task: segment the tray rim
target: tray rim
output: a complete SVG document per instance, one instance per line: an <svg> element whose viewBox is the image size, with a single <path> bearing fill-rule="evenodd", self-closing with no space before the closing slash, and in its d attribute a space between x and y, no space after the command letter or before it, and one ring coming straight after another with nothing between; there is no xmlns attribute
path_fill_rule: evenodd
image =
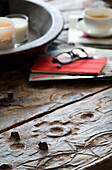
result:
<svg viewBox="0 0 112 170"><path fill-rule="evenodd" d="M44 2L38 2L35 0L23 0L25 1L33 3L38 5L42 7L47 11L48 11L51 16L52 20L52 25L46 34L45 34L41 37L26 44L24 44L16 48L9 49L5 50L1 51L3 50L0 51L0 56L2 56L10 54L15 54L19 52L30 50L34 48L38 48L47 45L45 44L49 44L52 41L57 37L58 37L62 30L64 25L64 20L62 16L60 11L52 6L53 5L50 5ZM55 23L59 22L58 23L58 24ZM55 27L55 32L54 30Z"/></svg>

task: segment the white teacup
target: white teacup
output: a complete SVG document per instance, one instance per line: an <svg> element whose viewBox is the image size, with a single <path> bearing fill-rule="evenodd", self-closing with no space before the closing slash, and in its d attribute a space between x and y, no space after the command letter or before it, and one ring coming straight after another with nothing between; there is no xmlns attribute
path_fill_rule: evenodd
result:
<svg viewBox="0 0 112 170"><path fill-rule="evenodd" d="M83 18L86 25L88 29L89 29L93 32L105 33L109 31L112 27L112 10L111 8L103 7L96 7L92 8L88 8L83 11Z"/></svg>

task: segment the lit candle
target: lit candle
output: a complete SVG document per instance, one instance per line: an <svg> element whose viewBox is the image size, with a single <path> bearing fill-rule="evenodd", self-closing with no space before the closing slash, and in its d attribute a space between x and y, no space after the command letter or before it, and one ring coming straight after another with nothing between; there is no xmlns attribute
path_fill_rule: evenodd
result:
<svg viewBox="0 0 112 170"><path fill-rule="evenodd" d="M10 14L12 15L7 15L8 19L9 18L13 21L15 29L15 42L18 43L22 43L28 40L28 17L26 15L18 14Z"/></svg>
<svg viewBox="0 0 112 170"><path fill-rule="evenodd" d="M11 20L4 17L0 17L0 50L2 50L12 48L14 47L14 37L15 39L14 25L12 21L9 21Z"/></svg>

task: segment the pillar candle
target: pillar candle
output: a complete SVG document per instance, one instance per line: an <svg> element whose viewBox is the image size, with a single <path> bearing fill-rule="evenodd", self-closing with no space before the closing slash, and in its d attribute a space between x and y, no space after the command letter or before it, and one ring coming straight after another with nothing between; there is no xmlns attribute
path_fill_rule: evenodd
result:
<svg viewBox="0 0 112 170"><path fill-rule="evenodd" d="M28 17L26 15L20 14L11 14L7 16L9 18L13 21L15 29L15 41L16 43L20 43L24 42L28 40Z"/></svg>
<svg viewBox="0 0 112 170"><path fill-rule="evenodd" d="M14 47L14 39L15 37L14 26L13 22L8 19L5 17L0 17L0 50L2 50L12 48Z"/></svg>

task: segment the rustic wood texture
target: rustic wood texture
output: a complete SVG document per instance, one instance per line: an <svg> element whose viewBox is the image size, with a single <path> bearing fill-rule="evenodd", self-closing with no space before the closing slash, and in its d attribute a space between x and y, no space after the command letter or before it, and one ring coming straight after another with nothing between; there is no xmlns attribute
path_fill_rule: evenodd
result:
<svg viewBox="0 0 112 170"><path fill-rule="evenodd" d="M111 157L112 159L112 81L88 80L77 80L45 82L33 82L35 83L28 82L29 72L29 64L28 67L6 72L0 73L0 93L5 96L7 96L8 92L13 92L20 102L14 106L14 102L11 106L0 106L0 169L8 167L7 169L22 170L50 170L55 169L64 170L69 169L80 170L84 169L95 170L111 170L112 164ZM65 21L64 28L59 37L51 44L58 49L72 47L74 45L68 45L68 31L69 21L68 19L70 14L81 14L83 9L89 6L111 6L111 1L83 0L78 1L74 0L39 0L48 3L60 10ZM48 150L43 150L39 149L39 142L47 142L48 146ZM17 134L14 136L16 131L20 134L20 140ZM13 136L10 135L14 132Z"/></svg>
<svg viewBox="0 0 112 170"><path fill-rule="evenodd" d="M18 73L16 69L16 71L12 71L8 72L2 74L0 78L3 81L0 81L0 91L1 91L3 95L7 96L8 92L13 92L15 96L17 96L20 100L21 101L20 105L14 106L16 105L8 106L9 107L0 106L0 132L12 127L12 126L26 122L26 121L36 117L40 115L40 116L46 113L61 107L63 107L68 104L77 102L78 101L82 100L87 97L94 94L109 88L112 86L111 81L107 82L98 81L91 80L91 82L86 80L80 80L72 81L74 80L66 81L45 82L35 83L30 83L28 82L27 71L26 74L19 70Z"/></svg>
<svg viewBox="0 0 112 170"><path fill-rule="evenodd" d="M58 109L50 114L34 120L19 127L10 130L1 134L0 139L1 150L0 156L1 154L0 164L4 163L11 164L13 168L19 170L30 169L34 170L36 169L41 170L47 169L45 170L60 169L58 170L66 169L73 170L86 169L89 165L90 169L94 169L94 165L98 164L95 168L95 170L105 169L106 170L110 170L112 166L111 158L112 158L112 103L112 88L105 91L89 97L79 102L72 104L61 109ZM38 142L46 142L48 145L48 150L43 150L39 149ZM11 136L11 132L18 132L20 136L20 140L14 140ZM110 159L110 163L105 165L106 158L109 162Z"/></svg>

